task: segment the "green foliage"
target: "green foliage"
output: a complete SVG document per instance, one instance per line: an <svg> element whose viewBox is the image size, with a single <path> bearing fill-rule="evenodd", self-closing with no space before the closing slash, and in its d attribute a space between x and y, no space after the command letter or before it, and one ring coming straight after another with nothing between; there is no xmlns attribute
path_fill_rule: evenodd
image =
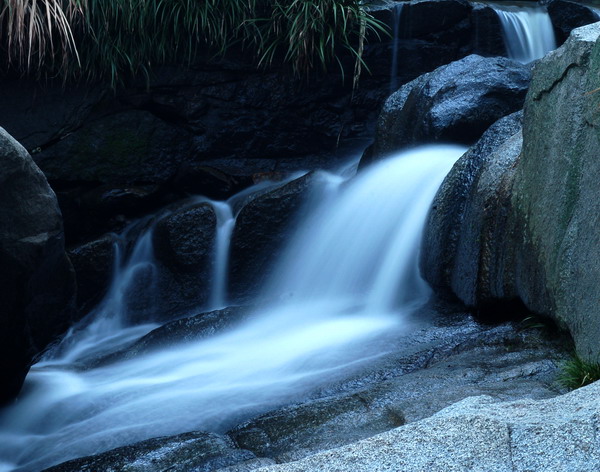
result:
<svg viewBox="0 0 600 472"><path fill-rule="evenodd" d="M570 360L564 362L561 366L561 371L558 380L561 385L572 390L585 386L600 379L600 363L588 362L581 359L578 355L574 354Z"/></svg>
<svg viewBox="0 0 600 472"><path fill-rule="evenodd" d="M109 79L113 85L127 76L147 73L154 65L178 62L191 62L199 57L223 53L235 45L252 54L258 64L268 66L279 62L288 63L297 74L304 74L317 66L326 67L339 59L341 50L349 50L356 58L356 74L360 73L364 40L369 33L385 31L383 25L374 19L366 9L366 0L2 0L3 7L0 14L0 47L7 56L9 67L22 73L52 76L57 75L68 78Z"/></svg>

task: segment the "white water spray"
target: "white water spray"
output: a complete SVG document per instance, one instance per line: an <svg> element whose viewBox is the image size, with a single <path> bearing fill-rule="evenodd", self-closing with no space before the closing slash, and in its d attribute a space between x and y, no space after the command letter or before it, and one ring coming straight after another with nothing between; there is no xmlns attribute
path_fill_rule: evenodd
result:
<svg viewBox="0 0 600 472"><path fill-rule="evenodd" d="M503 35L509 58L514 59L522 63L527 63L541 58L557 47L553 27L546 8L542 6L529 7L492 4L490 6L494 9L500 20L503 28Z"/></svg>
<svg viewBox="0 0 600 472"><path fill-rule="evenodd" d="M82 353L78 346L89 341L81 338L64 352L33 367L18 403L0 413L0 470L35 471L72 458L96 453L152 437L198 430L223 431L246 418L299 398L327 382L342 378L365 361L383 354L379 336L402 327L402 314L426 300L429 291L418 275L416 261L423 224L436 189L464 148L440 146L411 151L375 165L348 183L338 176L325 179L319 194L323 201L297 235L280 267L275 270L269 293L290 295L280 303L254 313L250 320L229 331L202 341L182 343L135 358L78 371ZM95 354L102 354L100 345Z"/></svg>

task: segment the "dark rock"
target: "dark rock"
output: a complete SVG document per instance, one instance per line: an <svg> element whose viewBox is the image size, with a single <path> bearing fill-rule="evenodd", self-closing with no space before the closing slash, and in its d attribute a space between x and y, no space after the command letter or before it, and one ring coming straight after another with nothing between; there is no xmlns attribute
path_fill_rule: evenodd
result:
<svg viewBox="0 0 600 472"><path fill-rule="evenodd" d="M157 222L153 238L156 258L158 265L160 295L159 297L163 319L168 319L171 315L178 314L205 304L210 296L212 270L214 263L214 245L216 238L217 217L210 203L187 201Z"/></svg>
<svg viewBox="0 0 600 472"><path fill-rule="evenodd" d="M597 13L587 6L582 4L566 0L553 0L546 5L554 28L558 43L561 44L566 40L573 29L593 23L598 22L600 18Z"/></svg>
<svg viewBox="0 0 600 472"><path fill-rule="evenodd" d="M70 249L68 254L75 270L77 283L77 303L79 313L83 314L87 312L100 301L105 294L109 286L113 274L115 259L115 244L118 238L113 234L106 234L100 238Z"/></svg>
<svg viewBox="0 0 600 472"><path fill-rule="evenodd" d="M44 176L24 148L0 127L0 155L2 162L0 169L0 296L2 309L0 317L0 371L2 378L2 387L0 391L0 402L5 402L13 398L18 393L33 357L48 345L58 335L68 327L74 310L75 284L73 269L64 249L64 236L61 215L55 195L49 186Z"/></svg>
<svg viewBox="0 0 600 472"><path fill-rule="evenodd" d="M237 218L231 241L230 270L230 281L233 299L244 299L250 295L258 293L274 264L280 258L285 242L292 232L300 210L310 189L313 174L306 175L277 188L255 196L243 206Z"/></svg>
<svg viewBox="0 0 600 472"><path fill-rule="evenodd" d="M2 84L0 88L0 124L33 155L60 140L67 134L82 126L89 118L107 94L101 87L70 85L67 90L63 83L45 83L35 80L1 78Z"/></svg>
<svg viewBox="0 0 600 472"><path fill-rule="evenodd" d="M36 154L35 160L50 181L72 182L72 181L127 185L142 183L158 183L167 181L175 175L181 163L189 160L190 150L190 134L184 130L166 123L148 112L135 110L104 116L91 122L74 132L66 136L54 145Z"/></svg>
<svg viewBox="0 0 600 472"><path fill-rule="evenodd" d="M528 88L530 73L529 67L504 58L484 58L476 55L472 55L426 74L403 86L400 90L389 97L384 106L378 122L376 138L372 156L377 159L408 146L424 143L444 141L470 143L478 139L485 130L498 119L521 108Z"/></svg>
<svg viewBox="0 0 600 472"><path fill-rule="evenodd" d="M457 240L455 254L451 243L448 248L450 255L440 258L445 267L439 271L426 269L432 262L431 255L425 257L425 273L433 282L448 286L465 303L476 306L519 299L529 310L550 317L559 325L568 329L574 340L579 355L596 363L600 352L597 341L600 333L597 311L599 293L600 265L597 254L600 243L598 232L600 209L596 182L600 179L598 119L599 96L592 91L600 89L600 76L592 72L600 69L600 47L597 43L600 32L600 23L574 30L565 44L536 64L530 89L525 103L521 151L521 136L517 133L492 153L475 172L470 189L461 188L470 179L460 178L460 168L449 177L460 187L455 191L449 191L446 183L430 220L444 222L440 212L453 207L453 202L439 202L444 198L452 198L467 191L468 195L457 234L444 236L448 241ZM433 231L456 231L436 222Z"/></svg>
<svg viewBox="0 0 600 472"><path fill-rule="evenodd" d="M506 57L507 53L503 35L503 29L497 13L490 6L483 4L473 4L473 8L471 14L471 19L473 31L472 44L472 53L487 57L490 56L502 56Z"/></svg>
<svg viewBox="0 0 600 472"><path fill-rule="evenodd" d="M206 432L189 432L181 435L151 439L128 446L118 448L94 456L90 456L69 461L44 470L47 472L110 472L118 470L124 472L161 472L165 471L182 472L209 472L225 467L251 460L256 458L251 452L237 448L228 437Z"/></svg>
<svg viewBox="0 0 600 472"><path fill-rule="evenodd" d="M94 366L106 364L134 358L157 349L165 348L171 345L196 341L210 337L233 327L245 319L245 315L249 311L247 307L229 307L224 309L216 310L169 322L155 329L122 351L114 353L92 362Z"/></svg>
<svg viewBox="0 0 600 472"><path fill-rule="evenodd" d="M178 171L171 184L173 188L180 192L184 192L193 195L201 195L211 199L220 200L225 200L252 184L252 179L247 175L235 176L227 173L220 169L195 163L184 163Z"/></svg>
<svg viewBox="0 0 600 472"><path fill-rule="evenodd" d="M463 271L471 264L479 264L481 259L475 255L465 260L459 260L459 244L462 251L468 251L471 244L479 250L481 245L474 243L485 233L484 226L490 223L490 215L478 215L482 220L474 220L471 213L467 216L467 207L474 204L480 196L477 192L478 184L484 172L492 165L491 160L515 159L519 155L506 156L505 143L515 135L521 133L523 113L518 112L499 120L486 131L481 138L454 166L440 188L432 205L426 225L421 255L421 272L430 285L439 293L454 293L453 288L460 284L460 293L464 296L468 292L471 296L460 299L472 305L476 302L473 296L477 283L477 274L471 266L467 272ZM495 174L496 185L502 180L502 173Z"/></svg>

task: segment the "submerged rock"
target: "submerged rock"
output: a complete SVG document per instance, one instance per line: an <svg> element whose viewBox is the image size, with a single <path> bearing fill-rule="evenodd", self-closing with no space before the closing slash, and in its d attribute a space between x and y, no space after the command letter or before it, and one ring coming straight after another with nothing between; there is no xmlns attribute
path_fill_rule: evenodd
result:
<svg viewBox="0 0 600 472"><path fill-rule="evenodd" d="M372 151L372 159L382 158L403 148L419 144L444 141L471 143L480 137L483 132L498 119L522 108L529 84L530 70L528 66L503 58L486 58L476 55L472 55L437 69L410 82L389 97L384 106L378 121L376 137Z"/></svg>
<svg viewBox="0 0 600 472"><path fill-rule="evenodd" d="M235 326L243 321L249 311L248 307L228 307L223 309L215 310L193 316L183 318L169 322L153 330L122 351L115 352L93 361L89 365L98 366L135 358L153 351L167 348L171 346L198 341L221 333Z"/></svg>
<svg viewBox="0 0 600 472"><path fill-rule="evenodd" d="M0 127L0 305L0 402L5 402L17 395L34 356L46 347L53 339L67 328L73 315L75 298L75 282L73 269L65 252L62 218L55 195L46 180L25 149Z"/></svg>
<svg viewBox="0 0 600 472"><path fill-rule="evenodd" d="M75 459L47 469L46 472L110 472L114 471L129 472L190 472L209 472L257 458L251 452L237 448L233 442L228 437L206 432L192 432L174 436L150 439L133 445L117 448L98 455Z"/></svg>

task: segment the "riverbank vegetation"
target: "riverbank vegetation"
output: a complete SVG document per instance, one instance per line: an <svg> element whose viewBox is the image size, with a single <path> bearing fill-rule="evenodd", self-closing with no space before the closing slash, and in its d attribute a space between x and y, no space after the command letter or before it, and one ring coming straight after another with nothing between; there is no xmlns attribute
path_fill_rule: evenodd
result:
<svg viewBox="0 0 600 472"><path fill-rule="evenodd" d="M113 85L127 77L149 73L153 66L177 62L192 63L198 59L223 54L235 46L251 56L256 64L265 67L281 63L287 64L296 74L304 74L316 67L326 68L335 63L340 64L340 55L347 50L356 58L355 74L360 74L362 49L366 36L371 32L381 33L385 29L367 10L364 0L57 0L3 0L0 15L0 51L3 56L4 73L91 80L109 80Z"/></svg>

